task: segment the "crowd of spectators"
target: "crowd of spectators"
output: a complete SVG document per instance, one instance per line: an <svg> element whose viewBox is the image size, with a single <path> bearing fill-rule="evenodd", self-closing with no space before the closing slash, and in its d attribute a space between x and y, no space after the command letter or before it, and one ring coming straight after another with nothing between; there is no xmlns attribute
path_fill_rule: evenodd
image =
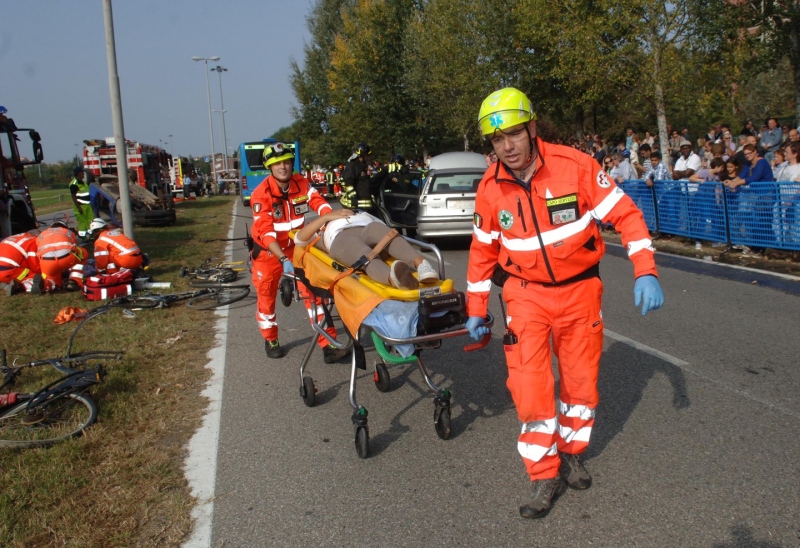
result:
<svg viewBox="0 0 800 548"><path fill-rule="evenodd" d="M670 182L660 188L658 208L666 218L678 216L679 192L687 192L694 215L704 211L703 217L711 217L708 206L721 203L720 184L726 188L729 214L748 220L748 227L761 240L794 245L800 233L797 223L800 217L800 129L786 125L780 126L776 118L769 118L759 131L750 119L746 121L738 133L734 133L729 125L721 124L710 127L707 133L693 141L688 129L668 128L667 156L663 157L657 135L644 131L644 137L627 127L625 138L610 142L597 135L585 135L583 139L572 139L565 143L593 156L613 180L620 184L625 181L642 181L651 188L659 181L690 181L679 188ZM765 248L740 246L744 253L758 256ZM765 182L781 183L776 187L757 184ZM705 220L689 219L695 226ZM800 252L792 255L800 261ZM716 186L702 183L718 183ZM704 209L695 204L704 204Z"/></svg>
<svg viewBox="0 0 800 548"><path fill-rule="evenodd" d="M769 118L759 131L751 120L746 120L737 135L731 131L730 125L720 124L710 127L707 133L693 142L688 128L679 129L667 126L669 156L662 159L657 134L646 130L643 137L631 128L627 128L625 138L615 142L604 139L598 134L586 134L583 139L570 139L565 143L593 156L615 181L642 179L651 184L654 180L689 179L702 169L709 170L713 159L720 159L723 163L716 180L725 181L729 173L727 165L735 167L738 186L754 181L800 182L796 168L788 169L797 164L796 155L791 152L787 155L786 148L791 142L800 142L800 130L785 124L781 128L776 118ZM745 150L748 144L754 148L756 156L752 157ZM732 158L732 163L726 164Z"/></svg>

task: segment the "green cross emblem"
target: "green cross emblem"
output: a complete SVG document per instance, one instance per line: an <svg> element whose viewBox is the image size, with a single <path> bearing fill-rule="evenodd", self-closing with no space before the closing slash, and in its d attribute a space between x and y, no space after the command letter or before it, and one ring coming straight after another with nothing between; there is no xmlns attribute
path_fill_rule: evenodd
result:
<svg viewBox="0 0 800 548"><path fill-rule="evenodd" d="M498 217L501 227L506 230L510 229L514 222L514 218L510 211L506 210L500 210Z"/></svg>

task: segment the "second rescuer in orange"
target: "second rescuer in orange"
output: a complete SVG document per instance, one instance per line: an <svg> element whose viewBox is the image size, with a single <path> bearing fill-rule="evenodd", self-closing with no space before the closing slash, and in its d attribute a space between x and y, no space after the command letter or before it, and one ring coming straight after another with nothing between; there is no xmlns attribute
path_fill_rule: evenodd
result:
<svg viewBox="0 0 800 548"><path fill-rule="evenodd" d="M503 297L507 305L505 351L508 369L508 385L522 425L517 447L533 485L533 497L519 509L523 518L545 517L554 499L563 491L566 484L575 489L588 489L592 479L579 457L588 446L598 400L597 377L603 342L603 322L601 312L602 285L598 265L606 249L596 222L612 223L620 233L635 271L634 302L644 313L662 307L664 297L657 279L652 244L641 212L590 156L569 147L549 144L537 137L535 116L530 100L516 88L504 88L486 97L478 113L481 133L490 140L499 161L488 167L476 194L474 228L468 267L468 331L477 340L489 332L484 323L492 281L503 283ZM560 375L559 402L555 398L551 357L551 337Z"/></svg>
<svg viewBox="0 0 800 548"><path fill-rule="evenodd" d="M254 220L252 230L253 248L251 252L252 262L252 279L257 292L256 320L265 342L266 353L269 358L278 359L285 355L278 339L278 326L275 308L280 279L283 273L293 272L292 258L294 251L294 240L289 237L289 232L304 227L305 214L312 211L320 215L330 212L332 208L303 176L293 172L294 151L281 142L265 146L263 155L264 165L272 173L256 188L251 197L251 205ZM348 350L332 348L323 336L319 334L318 343L323 349L325 363L333 363L347 354ZM314 298L302 283L298 283L298 290L304 298L304 304L311 311L310 298ZM325 331L335 339L336 329L330 325ZM318 306L319 322L324 318L322 306Z"/></svg>

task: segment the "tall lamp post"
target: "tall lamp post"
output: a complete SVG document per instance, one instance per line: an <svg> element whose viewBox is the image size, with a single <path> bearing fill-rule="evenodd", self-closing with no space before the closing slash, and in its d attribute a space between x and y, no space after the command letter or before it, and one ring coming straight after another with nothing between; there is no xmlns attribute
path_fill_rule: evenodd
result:
<svg viewBox="0 0 800 548"><path fill-rule="evenodd" d="M206 70L205 72L207 87L208 111L210 128L211 150L212 154L211 159L212 163L213 181L217 180L215 160L215 150L213 130L213 123L211 107L210 92L210 87L208 73L208 61L217 61L221 58L218 56L214 56L206 58L205 57L193 56L192 61L204 61Z"/></svg>
<svg viewBox="0 0 800 548"><path fill-rule="evenodd" d="M170 153L171 156L174 156L173 149L173 135L169 133L168 137L170 140L169 142L171 150Z"/></svg>
<svg viewBox="0 0 800 548"><path fill-rule="evenodd" d="M225 116L224 101L223 97L221 76L222 72L229 70L219 65L211 69L209 69L218 73L219 81L221 105L221 110L220 110L222 121L223 135L224 145L223 143L224 157L224 168L227 174L228 168L227 145L227 140L225 122Z"/></svg>

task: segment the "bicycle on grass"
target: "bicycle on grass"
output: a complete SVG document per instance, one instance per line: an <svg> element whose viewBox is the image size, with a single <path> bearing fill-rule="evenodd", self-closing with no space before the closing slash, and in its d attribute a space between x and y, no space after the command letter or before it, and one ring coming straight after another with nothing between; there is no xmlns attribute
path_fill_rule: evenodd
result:
<svg viewBox="0 0 800 548"><path fill-rule="evenodd" d="M193 280L216 283L229 283L238 280L239 273L249 268L245 261L229 262L220 262L214 263L215 258L210 258L203 261L198 267L190 268L185 266L180 269L180 277L187 277Z"/></svg>
<svg viewBox="0 0 800 548"><path fill-rule="evenodd" d="M31 361L27 363L8 365L6 350L0 351L0 371L3 375L3 382L0 389L12 387L23 370L40 366L48 365L65 375L34 393L8 393L0 395L0 447L13 448L45 447L78 435L95 422L98 414L97 406L87 392L92 386L101 382L107 373L103 365L99 363L89 370L81 368L98 360L121 360L124 351L88 351L62 357Z"/></svg>
<svg viewBox="0 0 800 548"><path fill-rule="evenodd" d="M138 295L122 296L110 300L105 304L91 311L90 315L113 308L121 308L131 310L136 310L160 308L164 308L178 302L186 300L186 307L197 310L209 310L237 302L245 298L250 292L250 286L204 282L196 282L192 284L193 289L186 291L167 294L149 293Z"/></svg>

